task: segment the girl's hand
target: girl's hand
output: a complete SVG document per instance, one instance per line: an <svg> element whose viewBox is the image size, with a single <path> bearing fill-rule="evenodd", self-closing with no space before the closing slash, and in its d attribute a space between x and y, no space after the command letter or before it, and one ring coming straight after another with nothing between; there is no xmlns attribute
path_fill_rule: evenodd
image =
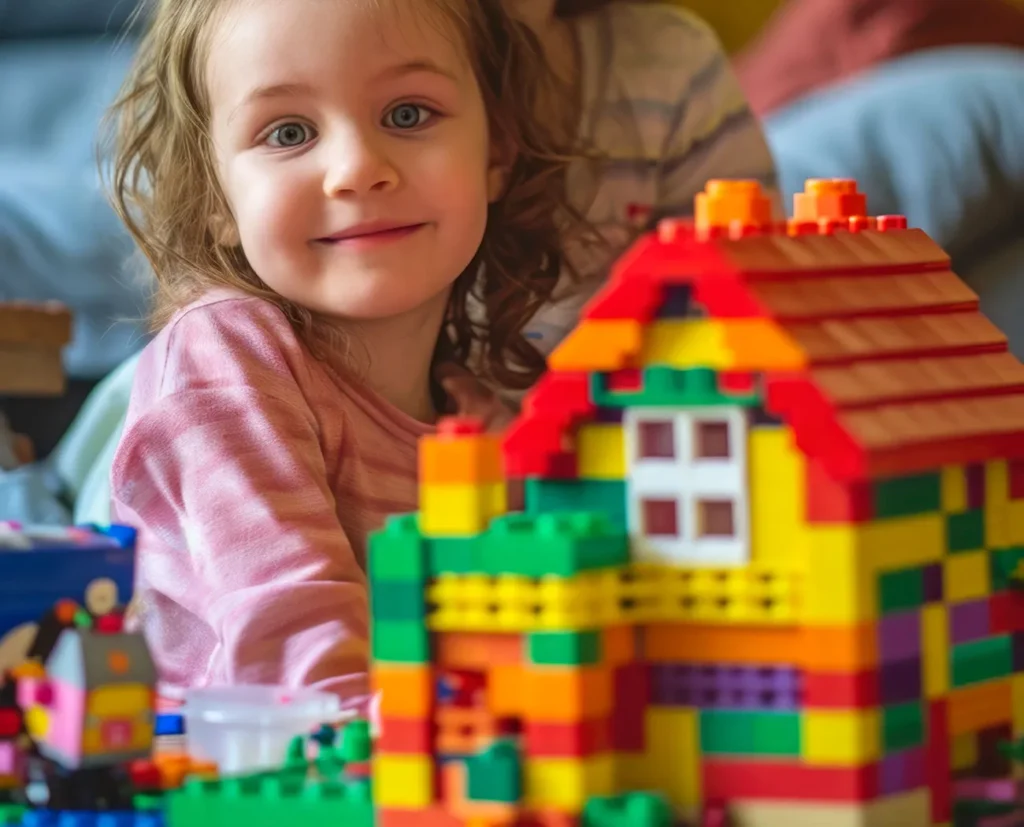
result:
<svg viewBox="0 0 1024 827"><path fill-rule="evenodd" d="M435 368L435 375L442 387L455 403L457 415L476 418L481 421L488 432L501 432L515 419L516 412L507 405L489 388L464 367L455 363L442 363Z"/></svg>

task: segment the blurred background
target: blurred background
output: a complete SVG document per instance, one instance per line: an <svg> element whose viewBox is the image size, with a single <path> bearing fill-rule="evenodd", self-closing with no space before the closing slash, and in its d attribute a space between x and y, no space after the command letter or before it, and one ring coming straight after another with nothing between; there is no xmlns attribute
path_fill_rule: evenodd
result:
<svg viewBox="0 0 1024 827"><path fill-rule="evenodd" d="M1024 355L1024 0L669 0L693 9L715 27L728 50L754 107L765 122L788 201L809 177L856 177L874 214L901 213L928 232L952 254L957 271L981 294L985 311L1006 331L1017 354ZM0 0L0 205L0 300L60 300L74 312L74 339L64 352L67 392L47 399L0 398L13 430L30 435L41 457L60 444L44 474L0 476L0 519L16 512L52 522L91 516L82 500L103 501L103 482L88 475L114 443L125 401L107 393L102 402L80 407L98 381L117 388L116 371L145 344L146 284L126 266L133 246L107 203L96 162L96 130L132 59L134 33L125 28L138 0ZM49 502L41 511L27 502Z"/></svg>

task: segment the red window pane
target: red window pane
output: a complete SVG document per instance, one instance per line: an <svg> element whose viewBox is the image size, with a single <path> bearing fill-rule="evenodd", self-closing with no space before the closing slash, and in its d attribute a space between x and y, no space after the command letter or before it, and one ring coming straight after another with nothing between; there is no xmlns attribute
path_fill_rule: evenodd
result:
<svg viewBox="0 0 1024 827"><path fill-rule="evenodd" d="M733 502L726 500L705 500L698 502L698 537L731 537L735 536L734 511Z"/></svg>
<svg viewBox="0 0 1024 827"><path fill-rule="evenodd" d="M673 459L675 454L674 427L672 421L641 421L639 425L639 455L641 459L664 458Z"/></svg>
<svg viewBox="0 0 1024 827"><path fill-rule="evenodd" d="M696 427L696 436L694 452L695 457L699 459L728 458L730 454L729 424L725 422L697 422Z"/></svg>
<svg viewBox="0 0 1024 827"><path fill-rule="evenodd" d="M670 499L665 500L642 500L642 517L645 536L679 537L678 510L677 501Z"/></svg>

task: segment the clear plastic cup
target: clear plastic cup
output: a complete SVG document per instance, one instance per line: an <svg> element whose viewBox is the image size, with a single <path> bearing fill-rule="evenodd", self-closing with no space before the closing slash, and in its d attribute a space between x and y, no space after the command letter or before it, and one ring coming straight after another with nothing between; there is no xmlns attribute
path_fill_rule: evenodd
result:
<svg viewBox="0 0 1024 827"><path fill-rule="evenodd" d="M222 776L281 767L285 759L288 745L296 735L306 735L315 731L320 725L337 723L341 717L339 699L335 695L310 689L289 690L279 686L251 686L210 687L188 691L182 711L189 754L194 758L216 762Z"/></svg>

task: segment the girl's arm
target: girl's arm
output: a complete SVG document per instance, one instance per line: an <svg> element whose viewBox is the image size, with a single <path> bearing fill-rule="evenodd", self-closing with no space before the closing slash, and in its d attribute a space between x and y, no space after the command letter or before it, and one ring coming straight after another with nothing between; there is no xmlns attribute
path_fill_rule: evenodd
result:
<svg viewBox="0 0 1024 827"><path fill-rule="evenodd" d="M176 336L176 342L201 342L211 348L207 356L194 344L187 359L168 357L166 376L174 375L172 392L159 395L143 415L129 421L115 460L112 479L117 519L140 527L140 575L147 589L144 625L162 667L185 675L189 683L264 683L314 686L329 690L358 705L367 697L367 600L365 575L339 521L315 419L286 362L288 354L273 353L273 330L231 330L229 324L207 327L194 323ZM257 359L231 353L233 347L251 348L255 338Z"/></svg>

